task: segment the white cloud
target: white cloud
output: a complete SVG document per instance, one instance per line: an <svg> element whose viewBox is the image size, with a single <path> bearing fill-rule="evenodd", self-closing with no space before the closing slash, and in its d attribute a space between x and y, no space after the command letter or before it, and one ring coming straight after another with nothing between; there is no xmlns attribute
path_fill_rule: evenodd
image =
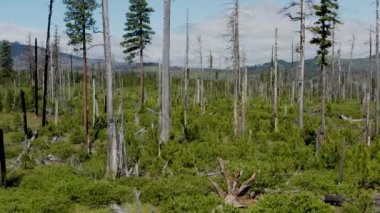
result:
<svg viewBox="0 0 380 213"><path fill-rule="evenodd" d="M296 32L299 27L299 22L292 22L282 14L278 13L282 6L272 0L268 0L253 4L241 8L240 27L241 25L241 46L246 50L247 56L247 64L254 64L263 63L269 61L271 57L271 48L274 43L274 31L277 26L279 29L279 58L287 60L291 60L291 44L293 39L296 45L299 39ZM196 38L198 34L202 35L205 65L208 57L209 51L213 51L215 60L215 66L218 67L220 58L230 55L227 49L227 39L224 35L226 31L226 21L227 11L209 18L200 23L192 24L191 33L191 62L192 66L199 66L199 61ZM342 56L345 58L349 57L352 35L354 32L356 37L356 43L354 57L368 57L368 45L364 43L368 41L368 29L370 24L360 20L352 20L342 20L344 24L338 27L336 39L342 46ZM38 37L40 43L45 40L46 29L35 28L19 26L13 24L0 22L0 31L5 33L0 33L0 40L5 39L22 43L27 43L29 32L33 37ZM183 26L172 26L171 41L171 61L173 65L183 65L185 53L185 30ZM162 52L162 32L160 31L153 36L152 44L146 49L145 53L146 57L145 61L157 62L160 60ZM112 50L115 60L122 61L124 57L120 45L122 39L122 35L113 35L111 31L111 38ZM96 58L103 58L103 49L101 46L89 50L89 57ZM315 56L315 48L307 42L306 48L306 57L311 58ZM65 51L68 39L65 35L61 35L62 50ZM102 34L95 35L93 44L102 44ZM307 41L312 37L311 33L307 33ZM61 33L64 29L59 29Z"/></svg>

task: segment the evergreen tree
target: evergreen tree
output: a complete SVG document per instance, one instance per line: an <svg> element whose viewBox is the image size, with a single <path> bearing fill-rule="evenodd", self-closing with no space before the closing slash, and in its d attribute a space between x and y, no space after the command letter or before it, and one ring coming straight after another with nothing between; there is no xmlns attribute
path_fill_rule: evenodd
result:
<svg viewBox="0 0 380 213"><path fill-rule="evenodd" d="M13 60L11 56L11 44L9 41L5 40L2 43L0 50L0 58L1 78L3 79L10 78L13 72Z"/></svg>
<svg viewBox="0 0 380 213"><path fill-rule="evenodd" d="M96 28L95 26L96 22L93 16L94 11L99 7L98 3L94 0L63 0L63 2L66 6L67 10L65 13L64 21L66 22L66 33L70 40L68 44L74 47L74 51L78 52L87 50L84 47L85 43L83 42L90 43L92 40L92 34L89 32L95 32Z"/></svg>
<svg viewBox="0 0 380 213"><path fill-rule="evenodd" d="M82 51L83 55L83 76L84 86L83 107L83 111L85 134L85 142L88 146L88 152L91 153L91 148L89 138L88 115L88 101L87 78L87 51L86 44L92 41L92 36L90 32L95 32L96 29L95 24L95 20L93 17L94 12L99 6L96 0L63 0L64 4L66 5L67 9L64 20L66 23L66 33L70 39L69 44L73 46L75 52Z"/></svg>
<svg viewBox="0 0 380 213"><path fill-rule="evenodd" d="M325 85L326 79L326 73L325 68L328 64L327 56L329 53L328 49L332 46L331 33L335 24L339 24L338 15L337 11L339 8L338 0L321 0L319 4L312 5L315 11L315 14L318 18L311 30L316 36L309 42L316 45L320 48L317 52L319 59L320 71L321 75L320 80L321 118L321 122L316 149L317 154L319 149L320 144L324 142L325 136L325 104L326 90Z"/></svg>
<svg viewBox="0 0 380 213"><path fill-rule="evenodd" d="M129 11L126 15L125 29L126 33L123 35L124 41L120 45L124 48L123 52L127 55L126 59L130 64L139 53L140 59L140 66L141 100L141 106L143 106L145 100L144 87L144 64L143 56L144 50L147 45L151 43L151 37L154 33L150 25L150 13L154 12L153 8L149 7L149 6L146 0L130 0L130 4Z"/></svg>

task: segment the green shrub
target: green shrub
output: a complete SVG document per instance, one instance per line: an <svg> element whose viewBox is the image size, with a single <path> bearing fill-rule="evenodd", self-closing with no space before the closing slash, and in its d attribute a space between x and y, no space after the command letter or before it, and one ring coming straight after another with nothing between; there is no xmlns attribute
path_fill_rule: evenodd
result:
<svg viewBox="0 0 380 213"><path fill-rule="evenodd" d="M296 194L287 194L265 195L260 198L257 204L249 209L249 212L257 213L261 212L282 213L302 213L306 212L311 213L333 213L333 208L327 204L323 203L320 198L310 193L303 192Z"/></svg>

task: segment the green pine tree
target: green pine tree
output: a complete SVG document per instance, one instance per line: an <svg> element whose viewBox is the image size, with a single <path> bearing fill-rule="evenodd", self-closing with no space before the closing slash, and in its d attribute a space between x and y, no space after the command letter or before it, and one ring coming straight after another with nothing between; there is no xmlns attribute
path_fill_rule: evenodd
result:
<svg viewBox="0 0 380 213"><path fill-rule="evenodd" d="M88 152L91 153L91 144L89 140L88 112L88 99L87 76L87 49L86 45L92 41L92 35L96 30L95 24L96 24L95 20L93 17L94 12L99 6L96 0L63 0L63 3L66 5L67 9L64 20L66 23L66 33L70 39L69 44L74 47L74 51L78 52L82 50L83 64L83 79L84 85L83 108L85 136L85 140L84 140L88 147Z"/></svg>
<svg viewBox="0 0 380 213"><path fill-rule="evenodd" d="M0 77L3 79L8 79L12 76L13 72L13 60L11 56L11 44L9 41L5 40L1 42L3 43L2 44L0 50L0 67L1 75Z"/></svg>
<svg viewBox="0 0 380 213"><path fill-rule="evenodd" d="M142 107L145 101L144 88L144 62L143 58L144 54L144 50L147 45L151 43L152 36L154 33L150 25L150 14L155 11L148 4L146 0L130 0L130 4L129 11L126 15L125 30L126 34L122 36L124 40L121 45L124 49L123 51L126 55L126 59L128 63L132 63L138 54L140 57L140 66L141 100L141 105Z"/></svg>
<svg viewBox="0 0 380 213"><path fill-rule="evenodd" d="M68 44L74 47L74 51L78 52L79 51L85 51L85 42L89 44L92 40L92 33L96 31L96 27L95 26L96 22L93 16L94 12L99 6L96 0L63 0L63 2L66 6L67 10L65 13L64 21L66 22L66 33L70 40Z"/></svg>
<svg viewBox="0 0 380 213"><path fill-rule="evenodd" d="M328 49L332 46L331 36L331 32L333 28L334 23L339 25L340 21L338 19L338 14L337 12L339 8L338 0L321 0L319 4L312 5L316 15L318 20L314 22L314 26L310 30L316 35L309 43L314 44L319 47L317 54L319 58L320 71L321 75L320 82L321 121L321 123L316 146L316 154L318 153L320 146L325 140L325 100L326 94L325 82L326 74L325 67L328 66L328 61L327 57L329 53Z"/></svg>

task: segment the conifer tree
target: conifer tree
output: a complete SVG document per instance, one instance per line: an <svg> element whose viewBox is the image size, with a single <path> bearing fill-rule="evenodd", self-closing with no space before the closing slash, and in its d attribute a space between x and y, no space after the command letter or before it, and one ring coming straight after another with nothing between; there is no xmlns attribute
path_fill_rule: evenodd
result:
<svg viewBox="0 0 380 213"><path fill-rule="evenodd" d="M325 85L326 79L326 73L325 68L328 64L328 60L327 57L329 53L328 49L332 46L331 33L333 29L333 24L339 24L338 15L337 10L339 9L339 5L337 0L321 0L319 4L313 5L314 10L318 20L314 22L314 26L310 29L316 36L309 42L318 46L319 48L317 52L319 58L320 72L320 88L321 118L321 122L316 148L316 153L318 153L319 148L320 144L324 142L325 136L325 104L326 90Z"/></svg>
<svg viewBox="0 0 380 213"><path fill-rule="evenodd" d="M150 19L149 15L155 10L149 6L147 0L130 0L130 4L129 11L126 15L126 20L124 29L126 33L123 36L124 41L120 44L124 48L123 53L126 54L126 59L128 63L132 63L138 54L140 58L140 77L141 91L141 95L140 99L141 103L140 107L142 107L145 101L144 86L144 59L144 50L147 45L151 43L152 36L154 33L150 25Z"/></svg>
<svg viewBox="0 0 380 213"><path fill-rule="evenodd" d="M3 40L1 45L0 52L0 63L1 79L5 79L10 78L13 72L13 60L11 56L11 44L9 41L5 40Z"/></svg>
<svg viewBox="0 0 380 213"><path fill-rule="evenodd" d="M66 5L67 9L64 20L66 23L66 33L70 40L68 44L73 46L75 52L82 51L83 55L83 71L84 91L83 110L85 133L85 142L88 146L88 150L91 154L91 149L89 141L88 113L88 97L87 86L87 50L86 45L92 41L92 36L90 32L95 32L96 30L95 24L96 24L95 20L93 17L94 12L99 6L96 0L63 0L63 3Z"/></svg>

